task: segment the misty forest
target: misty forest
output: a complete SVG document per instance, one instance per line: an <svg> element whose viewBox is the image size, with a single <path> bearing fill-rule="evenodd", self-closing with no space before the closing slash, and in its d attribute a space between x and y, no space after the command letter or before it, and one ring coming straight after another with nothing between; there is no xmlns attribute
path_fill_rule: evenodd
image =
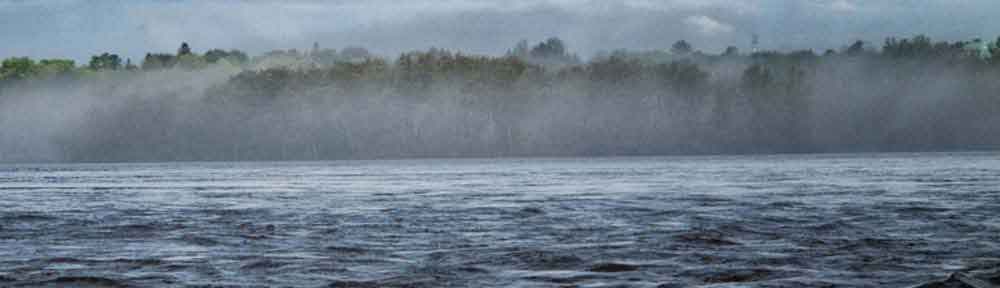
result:
<svg viewBox="0 0 1000 288"><path fill-rule="evenodd" d="M331 50L318 45L300 50L277 50L253 57L239 50L198 50L195 43L183 43L175 53L150 53L135 62L110 52L92 56L87 64L64 59L5 58L0 69L0 161L288 160L427 157L563 156L900 151L991 149L1000 145L1000 39L940 42L922 36L888 39L878 44L859 41L826 51L741 51L734 46L719 52L704 52L685 40L659 50L601 52L584 60L572 52L572 45L554 37L537 43L518 42L503 56L483 56L436 48L389 57L377 56L358 46Z"/></svg>

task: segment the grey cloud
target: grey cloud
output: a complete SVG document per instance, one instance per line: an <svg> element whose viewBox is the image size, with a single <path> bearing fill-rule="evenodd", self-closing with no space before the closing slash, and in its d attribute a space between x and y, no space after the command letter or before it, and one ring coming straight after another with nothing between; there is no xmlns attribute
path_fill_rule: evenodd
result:
<svg viewBox="0 0 1000 288"><path fill-rule="evenodd" d="M81 60L99 52L111 51L135 58L149 51L172 51L182 41L189 41L196 49L221 48L240 48L255 53L276 49L309 47L315 41L329 48L360 44L384 55L434 46L493 54L502 53L519 39L539 40L549 36L561 36L583 57L600 50L620 48L645 49L665 48L678 39L686 39L707 52L717 52L729 44L748 49L751 34L760 34L764 49L837 48L857 38L877 43L887 36L925 33L936 39L956 40L977 37L995 38L1000 22L990 11L1000 11L1000 2L989 0L758 0L635 0L601 1L594 0L502 1L497 0L449 1L276 1L100 1L62 0L45 2L25 1L0 1L0 56L69 57Z"/></svg>

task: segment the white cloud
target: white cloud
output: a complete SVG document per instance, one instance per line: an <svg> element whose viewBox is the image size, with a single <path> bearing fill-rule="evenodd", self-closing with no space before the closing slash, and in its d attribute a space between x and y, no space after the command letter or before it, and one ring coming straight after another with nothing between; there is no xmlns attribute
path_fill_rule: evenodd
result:
<svg viewBox="0 0 1000 288"><path fill-rule="evenodd" d="M707 35L714 35L728 33L734 31L734 27L728 24L719 21L704 15L699 15L695 16L692 16L685 18L684 23L690 26L700 33Z"/></svg>
<svg viewBox="0 0 1000 288"><path fill-rule="evenodd" d="M828 6L830 9L836 12L853 12L858 10L858 6L851 2L846 0L833 0Z"/></svg>

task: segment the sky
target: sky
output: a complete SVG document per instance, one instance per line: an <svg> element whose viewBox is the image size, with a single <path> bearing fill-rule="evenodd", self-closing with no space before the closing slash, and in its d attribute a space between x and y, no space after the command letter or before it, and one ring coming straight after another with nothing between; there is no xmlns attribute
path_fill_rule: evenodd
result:
<svg viewBox="0 0 1000 288"><path fill-rule="evenodd" d="M749 50L753 33L759 35L761 49L781 50L842 48L854 40L864 40L880 46L886 36L909 36L925 34L937 40L966 40L979 37L992 41L1000 35L1000 1L992 0L468 0L334 0L323 1L231 0L208 1L180 0L0 0L0 57L71 58L79 61L103 52L117 53L137 61L148 52L174 52L181 42L188 42L196 52L214 48L236 48L255 54L277 49L308 49L315 42L325 48L361 46L383 55L433 47L455 49L481 54L502 54L521 39L537 42L553 35L562 38L571 50L586 58L599 51L622 48L643 50L668 48L675 41L684 39L706 53L717 53L730 45Z"/></svg>

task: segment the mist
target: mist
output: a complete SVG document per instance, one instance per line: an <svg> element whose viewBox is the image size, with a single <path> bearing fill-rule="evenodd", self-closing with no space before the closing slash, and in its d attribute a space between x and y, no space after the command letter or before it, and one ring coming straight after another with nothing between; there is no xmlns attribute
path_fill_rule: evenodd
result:
<svg viewBox="0 0 1000 288"><path fill-rule="evenodd" d="M616 50L582 61L554 37L546 41L510 48L507 56L481 56L440 49L410 52L388 59L368 54L360 48L272 51L241 63L203 63L208 54L179 55L172 67L153 66L149 55L141 68L99 70L5 82L0 87L0 161L144 161L369 159L431 157L592 156L767 153L925 151L979 150L1000 148L1000 97L999 69L990 58L979 58L957 44L910 48L919 53L905 57L871 47L829 52L822 56L807 52L710 55L676 44L673 50Z"/></svg>

